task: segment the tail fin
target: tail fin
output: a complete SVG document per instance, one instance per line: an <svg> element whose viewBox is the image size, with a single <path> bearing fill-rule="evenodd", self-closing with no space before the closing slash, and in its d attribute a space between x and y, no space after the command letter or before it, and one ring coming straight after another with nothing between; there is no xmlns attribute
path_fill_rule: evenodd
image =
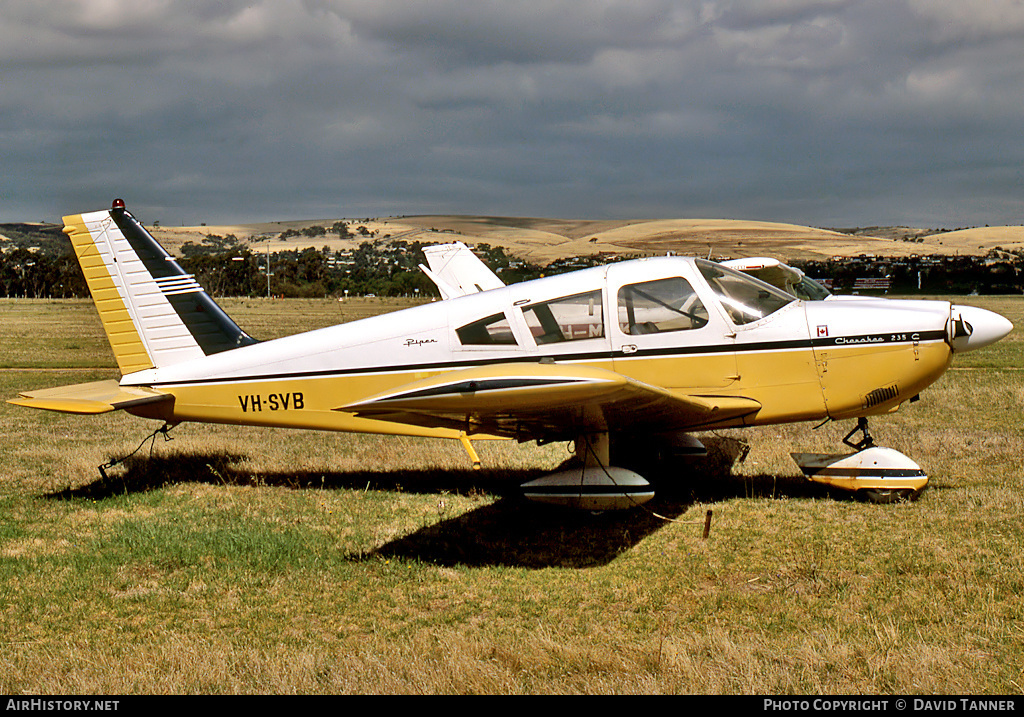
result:
<svg viewBox="0 0 1024 717"><path fill-rule="evenodd" d="M254 343L213 301L191 275L187 274L126 209L122 200L115 200L111 210L64 217L64 232L70 237L117 362L122 374L166 366Z"/></svg>
<svg viewBox="0 0 1024 717"><path fill-rule="evenodd" d="M420 265L420 267L437 286L444 300L492 289L504 287L504 283L461 241L448 244L427 246L422 249L430 268Z"/></svg>

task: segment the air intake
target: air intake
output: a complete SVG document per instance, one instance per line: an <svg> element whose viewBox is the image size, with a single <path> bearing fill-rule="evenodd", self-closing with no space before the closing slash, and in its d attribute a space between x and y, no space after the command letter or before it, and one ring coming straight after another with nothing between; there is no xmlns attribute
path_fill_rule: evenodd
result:
<svg viewBox="0 0 1024 717"><path fill-rule="evenodd" d="M863 408L870 408L882 404L895 398L898 396L898 389L896 383L890 386L876 389L868 393L864 398Z"/></svg>

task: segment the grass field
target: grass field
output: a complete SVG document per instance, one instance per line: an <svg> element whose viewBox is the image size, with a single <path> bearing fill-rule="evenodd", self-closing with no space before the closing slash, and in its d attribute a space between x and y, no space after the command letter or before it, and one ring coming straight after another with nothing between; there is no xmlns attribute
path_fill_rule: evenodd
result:
<svg viewBox="0 0 1024 717"><path fill-rule="evenodd" d="M748 457L727 472L717 460L680 469L678 486L637 511L595 515L564 512L519 502L510 488L563 462L567 447L485 443L479 447L486 468L474 474L458 443L183 424L101 478L97 465L132 452L156 424L121 414L75 417L0 405L0 694L255 693L707 693L1020 694L1024 683L1024 455L1022 339L1018 328L1000 344L963 357L919 402L871 422L876 441L906 452L930 472L931 485L914 503L882 506L831 496L802 479L788 451L834 451L850 425L772 427L704 436L717 449L748 443ZM90 302L0 300L0 394L118 375ZM222 305L252 335L266 339L398 307L385 300L360 302L233 300ZM1024 298L973 297L965 302L993 309L1024 326ZM710 537L701 539L706 510L714 510Z"/></svg>

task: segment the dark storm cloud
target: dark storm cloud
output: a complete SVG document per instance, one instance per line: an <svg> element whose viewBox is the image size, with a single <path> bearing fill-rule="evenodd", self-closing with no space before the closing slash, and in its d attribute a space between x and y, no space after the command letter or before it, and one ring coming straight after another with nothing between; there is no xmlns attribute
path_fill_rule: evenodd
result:
<svg viewBox="0 0 1024 717"><path fill-rule="evenodd" d="M217 3L132 0L36 3L9 0L0 4L0 138L5 156L0 219L42 219L101 206L123 193L143 219L168 223L431 212L603 217L719 216L839 225L907 222L921 224L1020 223L1024 100L1024 7L1014 0L761 0L709 2L521 0L517 2L310 0Z"/></svg>

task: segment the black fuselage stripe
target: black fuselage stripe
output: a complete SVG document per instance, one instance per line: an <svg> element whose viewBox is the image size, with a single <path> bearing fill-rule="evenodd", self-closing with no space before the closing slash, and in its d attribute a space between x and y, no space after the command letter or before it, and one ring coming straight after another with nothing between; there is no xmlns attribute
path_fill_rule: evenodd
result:
<svg viewBox="0 0 1024 717"><path fill-rule="evenodd" d="M545 359L572 362L602 360L634 360L640 358L732 353L748 353L828 347L837 348L884 344L916 344L946 339L945 331L899 332L905 339L891 340L892 334L882 335L878 334L824 339L805 339L733 345L709 345L689 347L671 347L652 349L640 349L630 354L608 351L590 352L552 356L510 356L479 360L467 360L347 368L327 370L214 378L202 378L146 383L147 386L167 386L257 382L273 380L290 380L363 374L394 373L408 371L442 370L511 363L538 363ZM882 337L885 341L860 341ZM835 344L836 340L846 340L845 344Z"/></svg>
<svg viewBox="0 0 1024 717"><path fill-rule="evenodd" d="M466 393L548 386L555 385L562 386L573 383L582 383L583 379L565 378L534 378L530 377L518 378L504 378L469 380L390 396L375 402L380 403L391 401L456 395Z"/></svg>
<svg viewBox="0 0 1024 717"><path fill-rule="evenodd" d="M862 468L837 468L805 469L805 474L809 477L854 478L864 478L887 477L897 478L904 477L927 477L923 469L891 469L872 467L864 467Z"/></svg>

